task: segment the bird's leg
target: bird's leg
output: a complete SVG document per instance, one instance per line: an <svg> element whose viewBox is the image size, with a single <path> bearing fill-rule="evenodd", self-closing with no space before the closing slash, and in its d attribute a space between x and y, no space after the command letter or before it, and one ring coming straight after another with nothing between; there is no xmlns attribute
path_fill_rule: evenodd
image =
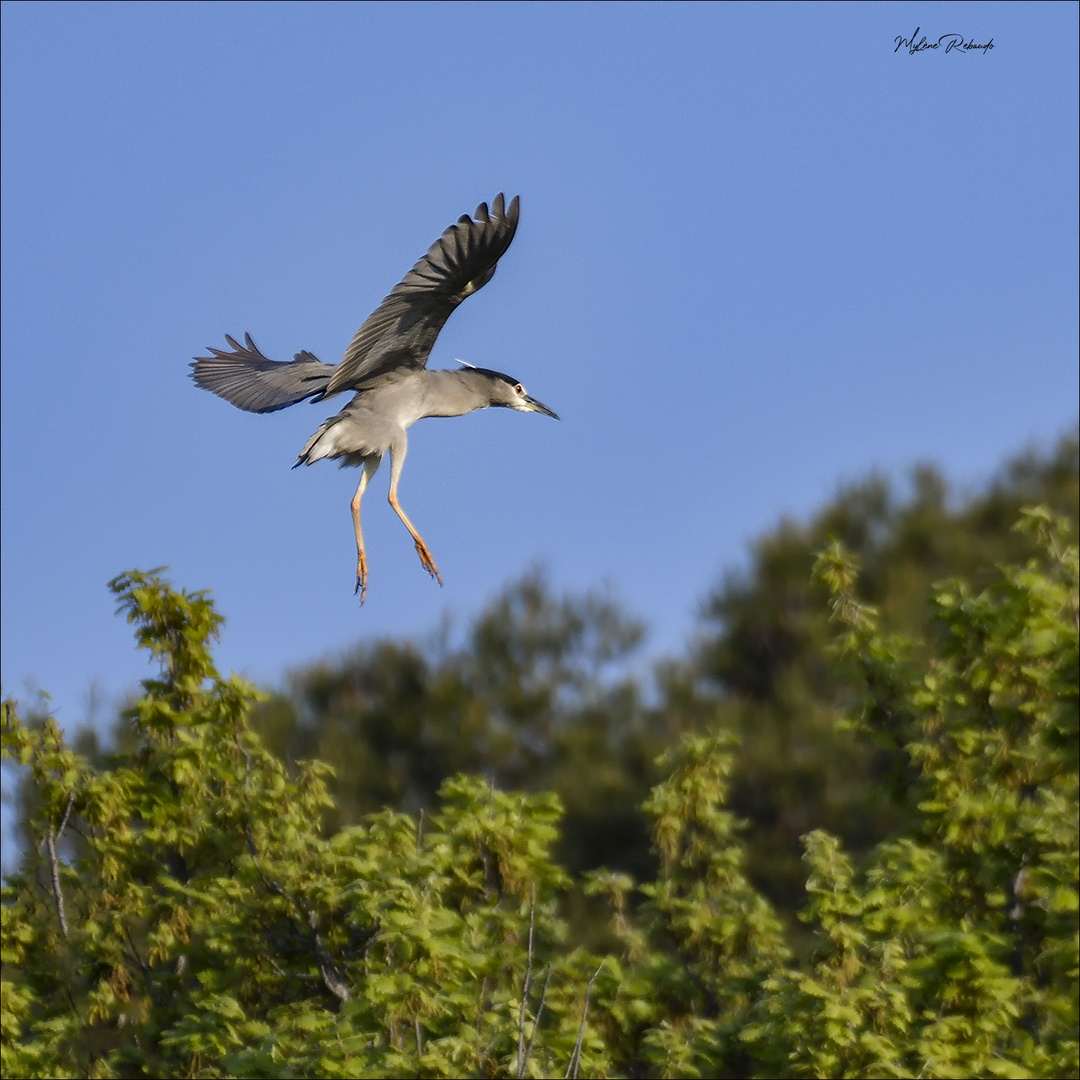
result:
<svg viewBox="0 0 1080 1080"><path fill-rule="evenodd" d="M366 476L361 480L356 493L350 503L354 527L357 549L357 575L354 593L360 593L360 603L363 604L366 593L366 579L367 575L365 550L360 521L360 504L363 489L366 485Z"/></svg>
<svg viewBox="0 0 1080 1080"><path fill-rule="evenodd" d="M388 498L390 504L408 530L414 541L417 552L424 568L441 586L443 582L433 558L422 538L400 506L397 496L397 489L407 449L407 441L403 430L398 438L390 443L391 475Z"/></svg>
<svg viewBox="0 0 1080 1080"><path fill-rule="evenodd" d="M416 549L423 566L428 572L441 586L443 582L433 558L424 541L399 504L394 486L392 483L388 498L391 505L414 539Z"/></svg>
<svg viewBox="0 0 1080 1080"><path fill-rule="evenodd" d="M363 604L366 593L366 581L367 575L365 550L360 519L360 509L361 499L370 477L378 466L378 461L369 469L369 462L365 461L361 477L355 494L350 504L354 526L357 549L357 573L356 586L353 594L360 593L360 603Z"/></svg>

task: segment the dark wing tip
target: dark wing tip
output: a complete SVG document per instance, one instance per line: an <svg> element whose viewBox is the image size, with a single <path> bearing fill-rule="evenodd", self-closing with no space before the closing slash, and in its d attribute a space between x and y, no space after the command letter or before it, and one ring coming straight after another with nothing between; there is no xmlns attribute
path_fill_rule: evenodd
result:
<svg viewBox="0 0 1080 1080"><path fill-rule="evenodd" d="M514 196L507 207L504 193L499 192L491 202L490 211L487 202L481 202L472 216L477 223L486 224L493 222L498 223L500 219L504 219L513 224L517 221L520 210L520 196ZM459 219L459 224L468 222L468 216Z"/></svg>

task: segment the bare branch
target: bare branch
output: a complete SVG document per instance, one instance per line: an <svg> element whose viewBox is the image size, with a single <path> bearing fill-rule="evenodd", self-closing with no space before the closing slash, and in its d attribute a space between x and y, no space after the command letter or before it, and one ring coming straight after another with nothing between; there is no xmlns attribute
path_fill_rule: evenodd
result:
<svg viewBox="0 0 1080 1080"><path fill-rule="evenodd" d="M66 918L65 907L59 872L59 862L56 850L56 842L62 835L67 825L75 798L74 791L70 791L68 797L66 807L59 829L54 831L50 825L46 838L46 842L50 863L51 883L60 929L65 939L69 938L70 934Z"/></svg>
<svg viewBox="0 0 1080 1080"><path fill-rule="evenodd" d="M265 886L271 891L283 897L293 906L306 914L309 926L312 932L317 962L322 980L328 991L343 1003L351 1000L351 994L346 984L337 974L332 960L317 929L317 917L315 911L298 902L283 886L265 873L260 864L250 826L245 824L244 830L247 848L255 866Z"/></svg>
<svg viewBox="0 0 1080 1080"><path fill-rule="evenodd" d="M565 1076L565 1080L577 1080L580 1067L580 1062L592 987L604 965L604 961L602 961L588 982L584 1004L583 1013L576 1043Z"/></svg>
<svg viewBox="0 0 1080 1080"><path fill-rule="evenodd" d="M336 974L332 961L319 933L314 931L314 941L317 958L324 985L331 993L343 1003L350 1001L352 996L347 986ZM314 926L315 914L312 910L309 914L309 919Z"/></svg>
<svg viewBox="0 0 1080 1080"><path fill-rule="evenodd" d="M249 825L245 824L244 829L247 848L260 877L267 889L281 896L296 906L300 907L289 893L275 880L267 876L263 870L257 854L253 837Z"/></svg>
<svg viewBox="0 0 1080 1080"><path fill-rule="evenodd" d="M551 966L549 962L546 969L545 976L531 1035L525 1051L524 1060L521 1065L521 1070L518 1075L518 1080L523 1080L527 1063L532 1053L546 1001L546 996L551 975Z"/></svg>
<svg viewBox="0 0 1080 1080"><path fill-rule="evenodd" d="M51 882L60 928L65 939L69 937L69 928L66 920L64 900L59 875L59 870L55 842L55 835L51 827L46 837L46 841L51 869Z"/></svg>
<svg viewBox="0 0 1080 1080"><path fill-rule="evenodd" d="M289 979L291 978L303 981L316 981L321 977L304 973L291 973L284 970L271 955L267 959L272 970L279 976L284 979Z"/></svg>
<svg viewBox="0 0 1080 1080"><path fill-rule="evenodd" d="M531 987L532 973L535 920L535 883L531 886L530 905L530 920L528 937L527 962L519 1014L519 1031L517 1065L515 1072L516 1077L520 1080L524 1077L525 1059L525 1026L527 1011L528 996Z"/></svg>
<svg viewBox="0 0 1080 1080"><path fill-rule="evenodd" d="M75 796L74 791L70 791L68 797L64 815L59 828L56 833L56 840L60 839L68 824L71 812L73 807Z"/></svg>

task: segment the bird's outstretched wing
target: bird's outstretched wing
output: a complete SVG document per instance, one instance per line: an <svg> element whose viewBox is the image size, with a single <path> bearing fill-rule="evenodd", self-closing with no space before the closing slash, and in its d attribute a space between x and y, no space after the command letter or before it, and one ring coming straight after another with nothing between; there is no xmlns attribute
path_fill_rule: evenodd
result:
<svg viewBox="0 0 1080 1080"><path fill-rule="evenodd" d="M192 376L197 385L213 392L241 409L259 413L276 411L323 392L336 368L332 365L321 363L311 352L298 352L292 362L272 361L260 352L249 334L245 334L245 346L241 346L233 337L225 335L231 351L208 348L212 356L195 358Z"/></svg>
<svg viewBox="0 0 1080 1080"><path fill-rule="evenodd" d="M401 368L423 369L433 345L446 320L460 302L491 279L497 263L513 239L519 219L519 199L515 196L507 207L502 192L492 201L490 212L486 203L480 203L472 218L465 214L445 231L357 331L320 397L325 397L356 387L379 375Z"/></svg>

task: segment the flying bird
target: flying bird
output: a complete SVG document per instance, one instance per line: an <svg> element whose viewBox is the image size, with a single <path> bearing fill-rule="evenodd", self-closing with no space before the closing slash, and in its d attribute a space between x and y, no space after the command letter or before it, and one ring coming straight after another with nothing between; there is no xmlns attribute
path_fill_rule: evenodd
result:
<svg viewBox="0 0 1080 1080"><path fill-rule="evenodd" d="M488 282L515 235L519 217L518 196L507 206L500 192L489 207L484 203L448 227L356 332L338 365L324 364L308 351L297 352L292 362L273 361L261 353L248 333L243 345L227 334L228 351L209 347L210 356L194 358L192 377L196 384L244 410L259 413L272 412L308 399L317 402L349 391L353 396L344 409L324 422L305 444L294 467L328 458L363 469L351 506L357 551L356 591L364 603L368 573L360 516L362 494L388 451L390 456L389 502L411 535L423 567L442 585L442 578L427 546L399 503L398 487L407 449L407 429L420 418L457 416L494 405L559 418L550 408L529 396L519 381L497 371L467 366L459 370L427 370L427 359L440 332L457 305Z"/></svg>

